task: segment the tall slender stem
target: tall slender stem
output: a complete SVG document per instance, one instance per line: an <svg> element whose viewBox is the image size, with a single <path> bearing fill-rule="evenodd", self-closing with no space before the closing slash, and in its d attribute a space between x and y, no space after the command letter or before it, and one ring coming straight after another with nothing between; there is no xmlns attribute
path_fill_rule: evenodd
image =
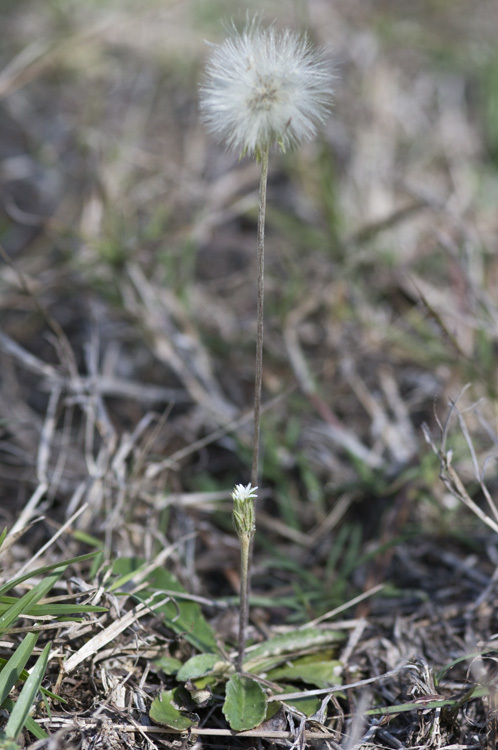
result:
<svg viewBox="0 0 498 750"><path fill-rule="evenodd" d="M261 152L261 172L259 192L259 203L257 237L257 328L254 401L254 423L251 483L253 487L258 485L259 461L261 400L263 367L264 305L264 249L267 179L268 175L269 147L265 147Z"/></svg>
<svg viewBox="0 0 498 750"><path fill-rule="evenodd" d="M257 487L259 467L260 420L263 364L264 306L264 244L267 182L269 158L269 145L260 152L261 172L259 194L258 225L257 232L257 328L254 403L254 422L251 485L253 489ZM249 612L250 584L250 576L254 530L254 509L252 509L252 521L242 534L238 531L241 550L240 593L238 652L236 663L236 670L242 672Z"/></svg>

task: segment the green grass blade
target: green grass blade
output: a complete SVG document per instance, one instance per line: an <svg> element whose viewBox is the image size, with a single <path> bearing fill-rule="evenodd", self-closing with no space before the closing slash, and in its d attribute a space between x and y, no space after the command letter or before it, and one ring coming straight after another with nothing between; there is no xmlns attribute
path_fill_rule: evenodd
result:
<svg viewBox="0 0 498 750"><path fill-rule="evenodd" d="M65 570L66 566L64 566L42 580L31 590L18 599L0 618L0 633L4 632L21 616L30 613L34 605L47 594Z"/></svg>
<svg viewBox="0 0 498 750"><path fill-rule="evenodd" d="M28 633L7 662L3 667L0 673L0 704L1 706L12 688L20 677L28 660L32 653L38 639L38 633Z"/></svg>
<svg viewBox="0 0 498 750"><path fill-rule="evenodd" d="M47 697L56 702L66 704L67 701L59 695L56 694L47 689L42 687L41 690L42 695ZM29 672L24 668L19 675L19 679L24 682L26 681L29 676ZM7 664L9 661L0 657L0 672ZM6 707L10 699L6 699L2 707Z"/></svg>
<svg viewBox="0 0 498 750"><path fill-rule="evenodd" d="M46 602L32 607L30 614L35 617L40 616L53 616L62 617L68 615L73 615L93 613L102 613L107 611L106 607L95 605L77 604L52 603L48 599ZM0 616L4 614L8 609L19 600L15 597L0 597Z"/></svg>
<svg viewBox="0 0 498 750"><path fill-rule="evenodd" d="M108 608L100 606L84 605L56 604L47 604L34 605L30 613L33 616L51 616L65 618L67 615L72 617L85 614L94 613L103 613L108 611Z"/></svg>
<svg viewBox="0 0 498 750"><path fill-rule="evenodd" d="M365 715L395 715L401 713L413 711L424 711L430 709L436 709L446 707L450 707L456 709L461 707L471 700L489 694L489 688L474 686L467 691L459 698L455 697L451 698L422 698L402 704L376 708L365 711Z"/></svg>
<svg viewBox="0 0 498 750"><path fill-rule="evenodd" d="M49 642L43 650L31 672L13 708L4 731L7 738L17 739L24 727L29 716L31 709L41 685L44 676L50 653L51 644Z"/></svg>
<svg viewBox="0 0 498 750"><path fill-rule="evenodd" d="M48 738L48 735L31 716L28 716L25 722L25 727L35 738L40 740Z"/></svg>
<svg viewBox="0 0 498 750"><path fill-rule="evenodd" d="M0 587L0 595L4 594L8 591L31 578L40 576L63 567L65 568L76 563L80 563L93 558L100 553L95 551L90 553L72 558L56 563L35 569L19 577L9 581Z"/></svg>
<svg viewBox="0 0 498 750"><path fill-rule="evenodd" d="M48 738L48 735L36 721L30 716L28 716L24 726L35 738L40 740ZM1 708L10 713L16 704L9 698L7 698ZM0 745L1 750L4 750L4 746L1 742L4 738L4 732L0 732ZM16 748L14 750L19 750L19 746L15 741L11 741L10 747Z"/></svg>

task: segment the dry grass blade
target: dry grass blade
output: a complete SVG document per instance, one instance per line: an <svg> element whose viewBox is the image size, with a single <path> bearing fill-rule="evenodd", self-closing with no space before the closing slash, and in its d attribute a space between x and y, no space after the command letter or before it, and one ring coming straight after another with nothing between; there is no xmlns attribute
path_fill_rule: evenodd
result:
<svg viewBox="0 0 498 750"><path fill-rule="evenodd" d="M496 533L498 533L497 509L483 480L469 432L462 415L457 406L458 399L450 402L450 408L443 427L441 427L441 441L439 446L435 443L427 423L422 426L424 438L440 461L440 477L449 491L453 495L465 505L485 524ZM446 448L452 415L456 415L471 455L476 477L492 513L493 517L483 511L470 495L465 485L452 463L453 451Z"/></svg>
<svg viewBox="0 0 498 750"><path fill-rule="evenodd" d="M170 295L153 287L136 265L130 265L127 271L140 300L137 310L146 329L152 335L157 356L173 369L184 384L187 391L193 399L219 422L223 423L233 419L236 411L223 395L212 373L208 356L198 337L194 337L194 331L180 330L174 319L175 315L181 318L181 310Z"/></svg>
<svg viewBox="0 0 498 750"><path fill-rule="evenodd" d="M107 645L115 641L116 637L140 619L153 611L170 600L169 596L164 598L153 596L141 603L120 617L102 631L93 637L63 663L62 668L65 675L69 674L86 659L95 655Z"/></svg>

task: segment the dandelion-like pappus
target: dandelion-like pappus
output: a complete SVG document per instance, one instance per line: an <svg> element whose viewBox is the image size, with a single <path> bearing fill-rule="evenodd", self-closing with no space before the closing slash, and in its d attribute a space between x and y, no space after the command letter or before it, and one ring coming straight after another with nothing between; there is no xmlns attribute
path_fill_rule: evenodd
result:
<svg viewBox="0 0 498 750"><path fill-rule="evenodd" d="M306 37L287 30L279 32L273 26L264 30L257 19L250 21L240 35L236 31L221 44L212 46L212 54L208 60L200 97L201 115L209 131L230 149L257 156L264 150L276 143L284 150L313 136L319 124L324 121L330 109L333 90L330 66L322 49L313 47Z"/></svg>

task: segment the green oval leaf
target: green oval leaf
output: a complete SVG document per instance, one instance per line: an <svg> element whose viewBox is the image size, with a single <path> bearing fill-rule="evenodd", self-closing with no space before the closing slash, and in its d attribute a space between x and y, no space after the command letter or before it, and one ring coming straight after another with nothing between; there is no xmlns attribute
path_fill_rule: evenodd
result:
<svg viewBox="0 0 498 750"><path fill-rule="evenodd" d="M192 657L180 667L176 676L178 680L185 682L190 679L194 679L208 674L213 672L215 665L219 663L221 667L224 662L220 662L220 658L215 654L208 653L206 654L199 654Z"/></svg>
<svg viewBox="0 0 498 750"><path fill-rule="evenodd" d="M265 718L267 706L267 699L264 691L260 683L245 675L235 674L228 681L226 687L226 696L223 708L223 712L231 728L236 731L243 731L251 729L259 725Z"/></svg>
<svg viewBox="0 0 498 750"><path fill-rule="evenodd" d="M304 696L301 698L292 699L285 702L294 707L299 711L309 717L311 717L317 713L320 708L322 702L322 698L315 696ZM293 689L291 686L289 690Z"/></svg>
<svg viewBox="0 0 498 750"><path fill-rule="evenodd" d="M280 634L254 647L250 647L247 651L247 658L244 662L244 671L256 673L266 672L279 664L287 661L287 655L308 653L322 647L329 647L345 639L344 632L331 630L315 628L307 628L284 634Z"/></svg>
<svg viewBox="0 0 498 750"><path fill-rule="evenodd" d="M328 659L315 658L306 657L295 660L291 663L285 665L272 670L267 673L267 678L272 681L277 682L282 680L292 682L299 680L307 684L313 685L319 688L325 688L335 685L341 684L343 667L342 663L336 660Z"/></svg>
<svg viewBox="0 0 498 750"><path fill-rule="evenodd" d="M155 666L163 671L167 675L176 675L178 671L182 666L182 662L175 658L168 656L164 655L153 661Z"/></svg>
<svg viewBox="0 0 498 750"><path fill-rule="evenodd" d="M172 690L163 692L152 702L149 713L150 718L156 723L170 727L181 731L185 731L199 723L199 716L194 713L186 713L183 707L184 705L183 699L184 693L182 688L178 687Z"/></svg>

